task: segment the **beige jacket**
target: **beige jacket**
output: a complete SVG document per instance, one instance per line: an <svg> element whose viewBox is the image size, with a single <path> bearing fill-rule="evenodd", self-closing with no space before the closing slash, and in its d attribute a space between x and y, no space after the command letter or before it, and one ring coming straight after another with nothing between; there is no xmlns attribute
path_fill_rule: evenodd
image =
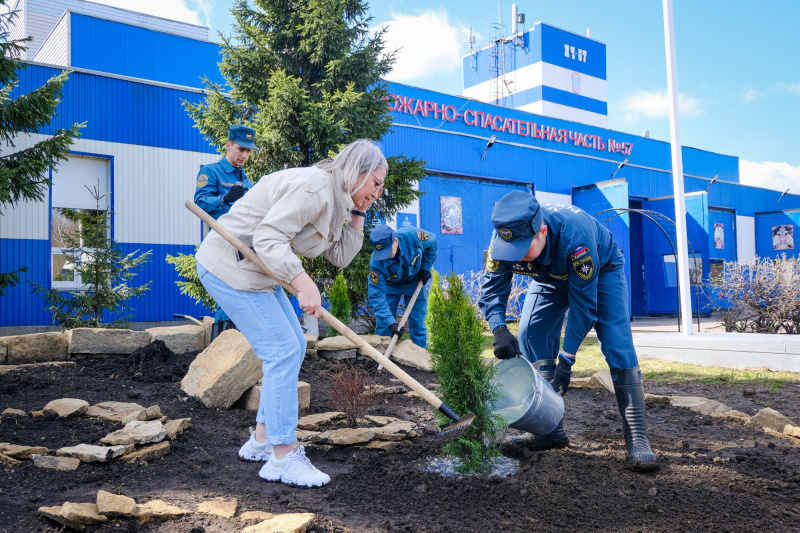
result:
<svg viewBox="0 0 800 533"><path fill-rule="evenodd" d="M273 275L287 284L304 271L300 260L296 255L312 258L322 255L334 265L345 268L362 248L363 234L349 226L353 204L350 194L345 189L343 176L314 167L288 169L262 177L256 185L234 204L229 212L219 218L218 222L248 246L252 247ZM277 282L263 273L260 268L247 259L239 260L236 249L213 230L203 241L196 255L197 261L210 272L234 289L253 292L272 292Z"/></svg>

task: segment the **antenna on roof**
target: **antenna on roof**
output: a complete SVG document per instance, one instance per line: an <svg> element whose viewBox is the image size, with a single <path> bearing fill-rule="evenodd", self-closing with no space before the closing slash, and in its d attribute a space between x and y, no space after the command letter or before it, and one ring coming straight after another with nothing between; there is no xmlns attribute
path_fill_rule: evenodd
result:
<svg viewBox="0 0 800 533"><path fill-rule="evenodd" d="M472 31L472 26L470 26L469 34L468 41L469 39L470 53L470 68L475 68L474 61L474 56L473 47L475 43L476 39Z"/></svg>

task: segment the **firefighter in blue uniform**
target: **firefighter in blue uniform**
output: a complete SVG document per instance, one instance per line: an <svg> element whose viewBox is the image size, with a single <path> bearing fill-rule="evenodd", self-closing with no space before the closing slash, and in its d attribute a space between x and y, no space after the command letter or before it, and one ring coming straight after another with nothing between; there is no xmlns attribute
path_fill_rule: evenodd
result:
<svg viewBox="0 0 800 533"><path fill-rule="evenodd" d="M624 257L608 229L578 207L559 205L540 205L532 195L515 190L503 197L494 207L492 214L494 230L486 262L479 305L494 334L494 353L497 358L506 359L520 354L534 364L555 389L563 395L568 389L576 352L588 332L594 327L603 354L611 371L617 403L622 419L629 466L635 470L645 471L657 468L657 459L650 447L646 424L643 386L629 321L628 293L624 273ZM522 312L517 339L505 325L507 303L514 273L531 277ZM569 443L562 421L551 433L542 436L529 434L509 438L507 442L536 450L564 447ZM559 351L562 328L567 309L569 313L564 338L563 349Z"/></svg>
<svg viewBox="0 0 800 533"><path fill-rule="evenodd" d="M216 220L230 210L232 205L244 195L253 185L244 172L242 167L249 157L252 150L257 150L255 143L255 131L248 127L240 125L234 125L229 128L228 139L225 145L226 154L220 161L202 167L197 176L194 202ZM211 341L224 330L236 327L224 311L218 305L215 316L215 322L212 328Z"/></svg>
<svg viewBox="0 0 800 533"><path fill-rule="evenodd" d="M373 248L373 252L370 262L370 269L368 289L369 302L376 317L376 334L392 336L396 334L401 337L405 328L398 328L396 317L397 308L401 297L408 303L420 280L426 284L431 277L431 270L437 254L436 236L415 227L404 227L395 231L387 225L377 225L371 233L370 238ZM427 348L427 329L425 323L427 311L428 288L423 286L408 318L411 339L413 343L423 348Z"/></svg>

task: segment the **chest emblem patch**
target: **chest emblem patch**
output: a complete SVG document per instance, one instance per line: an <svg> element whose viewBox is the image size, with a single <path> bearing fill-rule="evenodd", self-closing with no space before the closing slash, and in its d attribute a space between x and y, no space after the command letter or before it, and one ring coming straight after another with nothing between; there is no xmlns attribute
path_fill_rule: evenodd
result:
<svg viewBox="0 0 800 533"><path fill-rule="evenodd" d="M209 180L208 176L204 174L200 174L197 178L196 186L199 187L203 187L207 185Z"/></svg>
<svg viewBox="0 0 800 533"><path fill-rule="evenodd" d="M584 246L580 246L572 253L571 257L573 270L579 278L585 281L591 279L594 273L594 267L593 260L588 248Z"/></svg>
<svg viewBox="0 0 800 533"><path fill-rule="evenodd" d="M370 271L370 280L373 284L377 284L379 280L379 277L377 273Z"/></svg>

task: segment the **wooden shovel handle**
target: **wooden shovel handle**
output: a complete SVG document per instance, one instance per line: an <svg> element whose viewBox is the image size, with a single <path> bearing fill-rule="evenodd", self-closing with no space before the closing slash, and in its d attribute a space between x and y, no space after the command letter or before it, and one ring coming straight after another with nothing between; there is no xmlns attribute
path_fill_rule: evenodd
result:
<svg viewBox="0 0 800 533"><path fill-rule="evenodd" d="M437 397L394 363L387 358L326 310L322 309L322 318L330 325L391 373L438 410L442 404L442 400ZM254 251L243 243L192 201L186 201L185 205L188 209L233 246L244 256L255 264L259 266L266 275L276 280L290 294L297 296L297 292L290 284L282 282L273 276L265 265Z"/></svg>

